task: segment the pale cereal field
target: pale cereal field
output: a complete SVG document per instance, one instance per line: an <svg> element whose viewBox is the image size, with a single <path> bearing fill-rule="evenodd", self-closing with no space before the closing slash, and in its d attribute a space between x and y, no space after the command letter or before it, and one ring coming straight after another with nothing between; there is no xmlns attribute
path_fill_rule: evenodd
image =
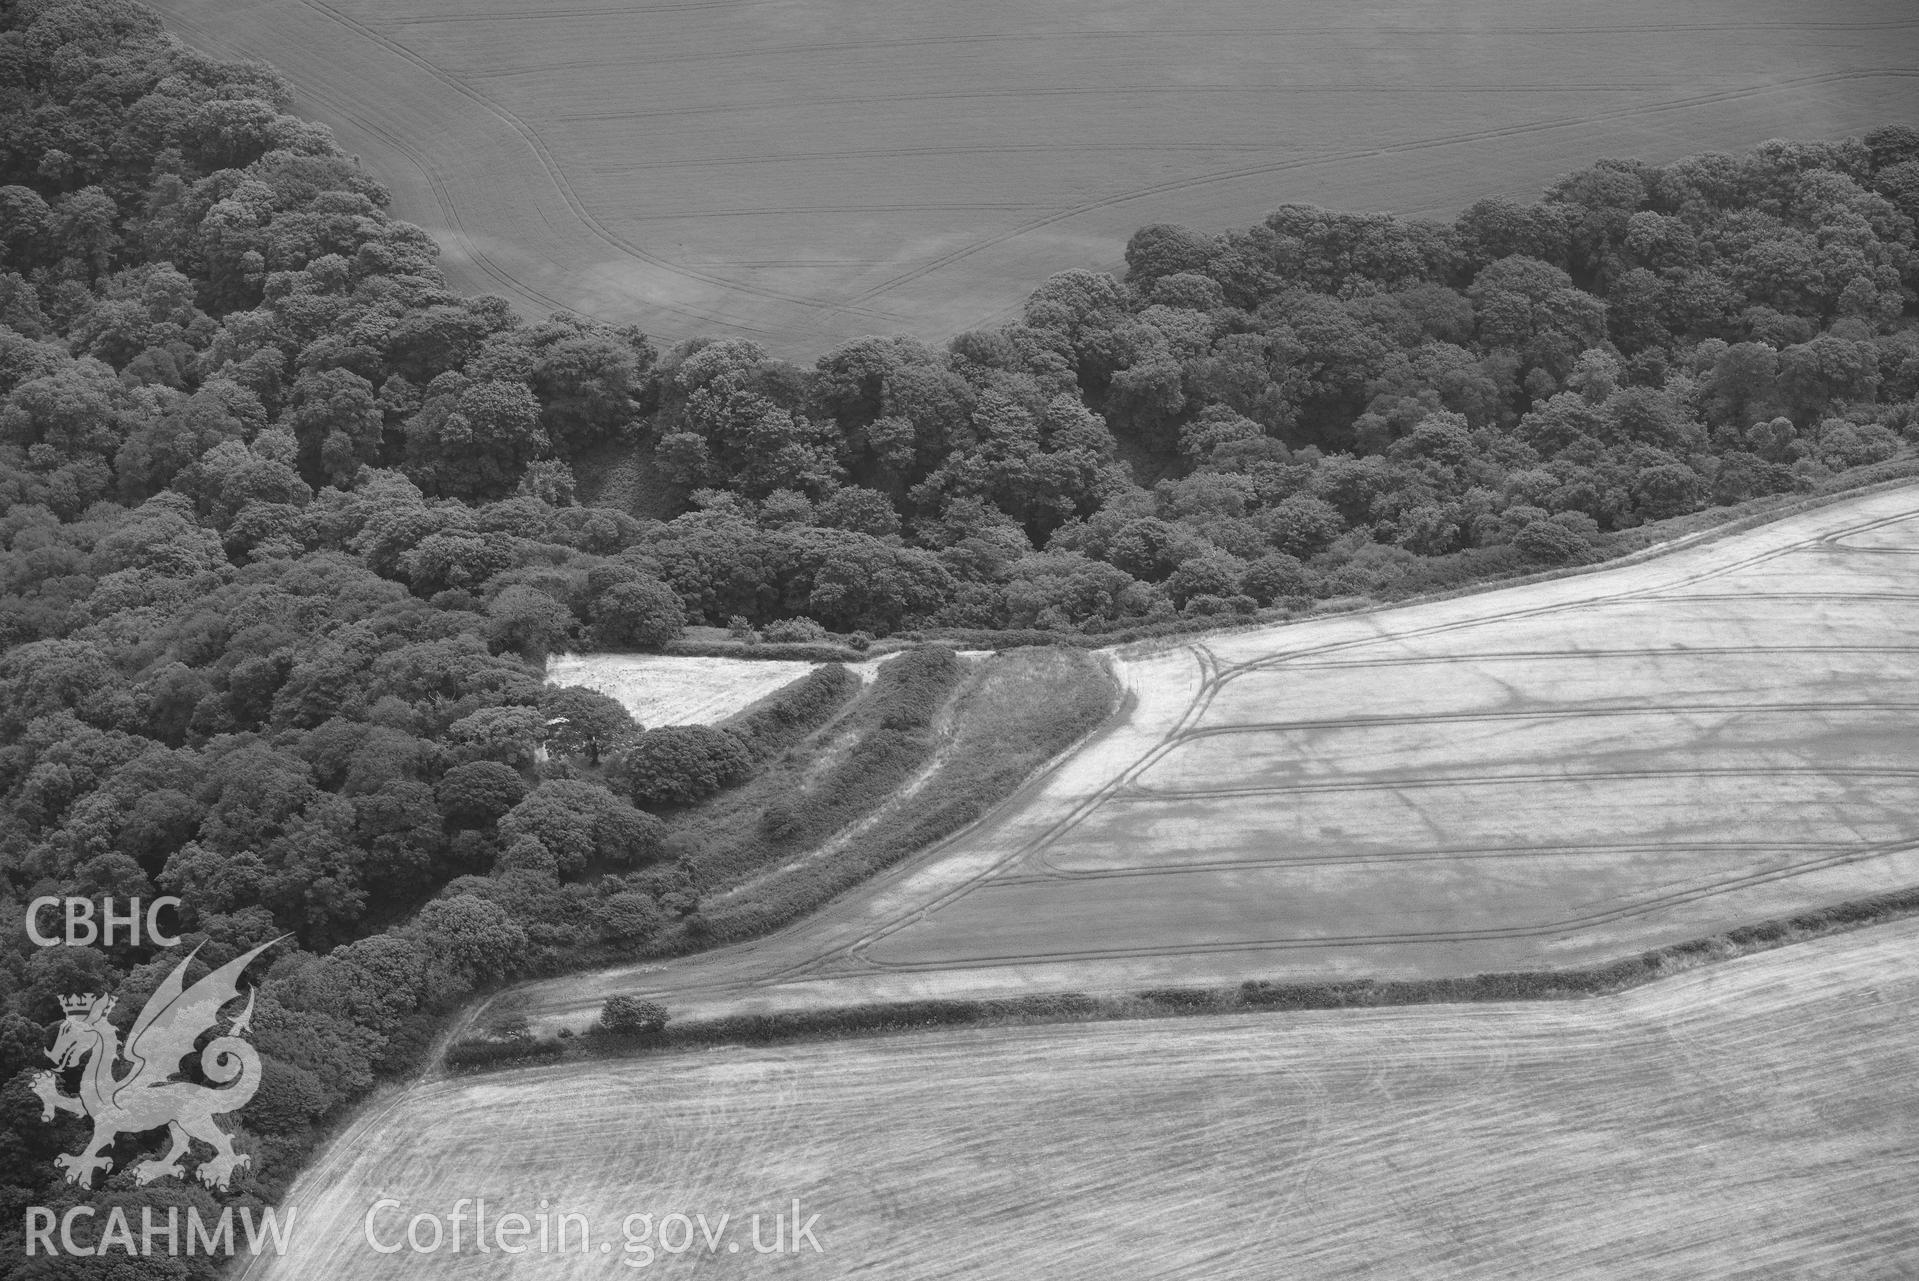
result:
<svg viewBox="0 0 1919 1281"><path fill-rule="evenodd" d="M1438 1006L978 1030L676 1055L422 1083L341 1137L284 1201L299 1210L293 1253L255 1268L249 1281L688 1276L723 1278L1048 1278L1053 1281L1573 1278L1894 1278L1919 1274L1919 1204L1912 1192L1919 1128L1919 923L1905 921L1704 968L1617 997L1531 1005ZM469 1222L462 1253L377 1255L363 1238L366 1213L384 1196L399 1204L375 1214L376 1239L399 1243L412 1214L445 1216L459 1198L486 1198L490 1215L567 1211L585 1215L589 1253L560 1253L474 1254ZM620 1222L630 1213L705 1215L716 1241L630 1269ZM821 1252L754 1254L749 1215L762 1214L761 1242L797 1198Z"/></svg>
<svg viewBox="0 0 1919 1281"><path fill-rule="evenodd" d="M768 939L651 966L545 981L514 993L541 1022L585 1024L611 992L648 991L682 1016L929 995L1099 990L1258 978L1415 977L1582 965L1919 882L1919 485L1863 495L1653 559L1496 592L1117 651L1115 667L1132 697L1106 729L973 827Z"/></svg>

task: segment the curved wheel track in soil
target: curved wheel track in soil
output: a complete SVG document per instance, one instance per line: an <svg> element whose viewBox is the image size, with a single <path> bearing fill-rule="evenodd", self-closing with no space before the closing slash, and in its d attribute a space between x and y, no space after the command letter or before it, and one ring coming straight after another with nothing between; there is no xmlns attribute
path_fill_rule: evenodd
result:
<svg viewBox="0 0 1919 1281"><path fill-rule="evenodd" d="M1910 687L1919 605L1896 585L1909 561L1875 554L1902 539L1919 551L1919 485L1860 495L1747 532L1652 559L1487 594L1116 651L1128 710L975 826L771 937L708 954L531 985L512 994L538 1021L586 1023L610 992L653 994L682 1016L936 995L1120 988L1263 977L1431 975L1575 965L1919 881L1919 709ZM1768 587L1805 572L1824 583L1813 598Z"/></svg>
<svg viewBox="0 0 1919 1281"><path fill-rule="evenodd" d="M1037 7L1001 0L952 7L925 0L848 12L821 0L479 6L363 0L156 0L180 36L216 54L261 56L288 72L299 101L396 190L398 212L437 235L456 286L501 293L536 315L561 307L642 326L662 340L732 331L801 359L865 332L910 332L933 340L1005 317L1051 271L1116 265L1126 235L1144 223L1174 220L1212 229L1249 223L1285 200L1443 216L1486 193L1531 195L1568 168L1611 154L1662 160L1707 148L1741 148L1774 136L1837 136L1908 114L1919 51L1919 22L1899 0L1836 0L1813 14L1779 0L1700 0L1679 23L1659 0L1628 0L1602 20L1569 0L1475 0L1434 23L1384 3L1328 23L1318 6L1211 0L1179 6L1089 3Z"/></svg>

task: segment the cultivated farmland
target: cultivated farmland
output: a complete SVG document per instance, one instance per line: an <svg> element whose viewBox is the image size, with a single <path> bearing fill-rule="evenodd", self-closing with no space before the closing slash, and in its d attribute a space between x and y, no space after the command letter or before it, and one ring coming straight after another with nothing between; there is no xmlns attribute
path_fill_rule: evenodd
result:
<svg viewBox="0 0 1919 1281"><path fill-rule="evenodd" d="M1003 318L1051 271L1116 264L1126 236L1144 224L1170 220L1213 230L1250 223L1284 201L1448 217L1485 194L1531 197L1559 174L1611 154L1662 162L1709 147L1742 148L1774 136L1834 137L1911 115L1919 22L1907 0L1699 0L1679 7L1662 0L1462 0L1444 6L1256 0L846 3L824 0L161 0L155 5L181 37L215 54L265 57L292 78L300 112L322 120L398 194L398 212L433 232L457 288L503 294L539 316L561 307L640 325L669 341L695 334L747 334L787 357L811 356L852 335L903 332L934 338Z"/></svg>
<svg viewBox="0 0 1919 1281"><path fill-rule="evenodd" d="M804 661L754 660L648 654L599 653L586 655L562 654L549 659L545 673L550 684L584 686L616 699L638 723L648 727L672 724L715 724L746 708L749 704L804 676L815 665Z"/></svg>
<svg viewBox="0 0 1919 1281"><path fill-rule="evenodd" d="M541 1022L585 1025L612 992L655 993L679 1015L846 1004L870 999L1358 976L1418 977L1579 965L1919 882L1919 697L1910 680L1919 646L1919 488L1910 485L1841 501L1736 535L1626 565L1487 594L1118 652L1115 665L1131 696L1115 722L972 829L766 940L657 965L529 985L513 999Z"/></svg>
<svg viewBox="0 0 1919 1281"><path fill-rule="evenodd" d="M1703 968L1615 997L1565 1003L1428 1007L961 1031L773 1048L740 1048L419 1084L343 1136L286 1199L301 1215L294 1254L255 1266L255 1278L585 1277L623 1275L619 1222L627 1213L735 1215L716 1251L655 1258L664 1275L1127 1278L1559 1277L1690 1278L1709 1275L1895 1277L1919 1271L1919 1220L1908 1177L1919 1132L1918 922L1906 921ZM512 1259L463 1253L374 1255L361 1236L364 1215L384 1195L398 1202L377 1224L388 1241L401 1240L408 1214L445 1215L459 1197L485 1198L491 1215L543 1207L587 1215L593 1256L530 1253ZM797 1199L813 1215L822 1251L763 1258L751 1252L746 1219Z"/></svg>

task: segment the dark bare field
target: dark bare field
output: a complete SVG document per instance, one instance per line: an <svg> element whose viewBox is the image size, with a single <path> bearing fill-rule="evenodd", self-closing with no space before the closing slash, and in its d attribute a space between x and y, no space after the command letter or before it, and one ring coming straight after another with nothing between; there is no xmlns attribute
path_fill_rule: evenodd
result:
<svg viewBox="0 0 1919 1281"><path fill-rule="evenodd" d="M398 0L158 0L171 29L211 53L267 58L293 79L302 113L324 121L397 193L397 212L433 232L457 289L504 294L537 316L561 307L639 325L668 341L697 334L742 333L789 357L809 357L860 333L910 333L933 339L1005 318L1048 273L1073 267L1113 267L1134 228L1166 220L1214 230L1251 222L1285 201L1446 217L1486 194L1532 197L1556 176L1607 155L1662 162L1710 148L1739 149L1774 136L1835 137L1911 116L1919 65L1919 15L1899 0L1591 4L1562 0L1477 0L1440 6L1208 0L850 4L842 0Z"/></svg>

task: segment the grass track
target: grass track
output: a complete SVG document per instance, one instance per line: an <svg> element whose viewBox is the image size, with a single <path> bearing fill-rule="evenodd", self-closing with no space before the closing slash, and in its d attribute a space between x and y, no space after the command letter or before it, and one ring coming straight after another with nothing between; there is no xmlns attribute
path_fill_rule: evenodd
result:
<svg viewBox="0 0 1919 1281"><path fill-rule="evenodd" d="M717 331L749 333L786 355L807 356L861 332L915 332L932 339L1005 316L1050 271L1114 264L1126 234L1149 221L1238 226L1286 200L1447 216L1484 193L1529 195L1563 171L1609 153L1659 160L1781 136L1834 136L1911 115L1919 57L1919 21L1900 0L1836 0L1813 11L1781 0L1700 0L1680 20L1659 0L1632 0L1601 15L1571 0L1470 0L1438 16L1378 0L1357 10L1239 0L1074 0L1062 6L775 0L607 5L345 0L160 0L156 6L180 36L216 54L263 56L294 78L302 110L324 120L397 191L400 211L438 236L457 285L503 294L538 315L560 306L640 324L666 339Z"/></svg>
<svg viewBox="0 0 1919 1281"><path fill-rule="evenodd" d="M1909 1068L1919 1045L1919 921L1907 920L1709 966L1613 997L1560 1003L1414 1007L957 1031L769 1048L736 1048L422 1083L342 1136L288 1198L301 1209L296 1253L254 1267L248 1281L510 1276L571 1278L622 1275L616 1225L627 1212L769 1212L797 1197L818 1222L824 1254L660 1257L651 1270L674 1276L1175 1278L1578 1277L1640 1279L1721 1276L1891 1278L1919 1273L1919 1214L1909 1190L1919 1132L1919 1086ZM385 1194L411 1212L445 1213L456 1198L485 1196L494 1213L538 1204L584 1213L612 1256L375 1256L360 1235L366 1208Z"/></svg>
<svg viewBox="0 0 1919 1281"><path fill-rule="evenodd" d="M1114 657L1129 698L1115 721L972 828L768 938L667 963L554 980L514 990L513 1003L540 1022L584 1024L612 992L655 994L681 1017L926 997L1352 977L1427 977L1576 966L1919 882L1919 776L1910 661L1919 607L1895 585L1911 560L1881 552L1919 546L1919 486L1908 485L1846 500L1663 557L1477 596L1122 649ZM1824 591L1781 593L1777 586L1809 579Z"/></svg>

